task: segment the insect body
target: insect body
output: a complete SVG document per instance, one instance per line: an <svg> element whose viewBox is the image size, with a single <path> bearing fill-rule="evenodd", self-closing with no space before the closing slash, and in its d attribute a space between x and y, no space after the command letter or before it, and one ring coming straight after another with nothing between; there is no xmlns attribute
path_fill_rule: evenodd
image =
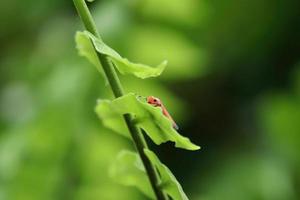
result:
<svg viewBox="0 0 300 200"><path fill-rule="evenodd" d="M167 117L172 123L174 129L178 130L179 128L178 126L173 119L162 103L160 99L156 97L152 96L148 96L147 99L147 103L148 103L156 107L160 107L162 110L163 115Z"/></svg>

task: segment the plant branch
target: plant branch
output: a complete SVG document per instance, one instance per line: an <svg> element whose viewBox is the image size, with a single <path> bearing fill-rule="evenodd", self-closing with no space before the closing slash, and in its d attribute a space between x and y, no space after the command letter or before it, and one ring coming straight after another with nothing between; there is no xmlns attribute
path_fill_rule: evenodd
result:
<svg viewBox="0 0 300 200"><path fill-rule="evenodd" d="M124 119L130 132L132 138L147 173L150 182L157 199L158 200L168 200L167 195L161 190L159 186L161 181L157 171L154 166L144 153L144 149L148 148L145 140L140 129L134 124L132 115L128 114L124 114ZM112 63L107 56L98 52L97 55L100 62L102 66L111 88L116 98L120 97L124 95L124 91L120 81L114 67ZM100 39L100 36L95 25L94 21L86 4L84 0L73 0L74 3L80 17L83 22L86 29L94 35Z"/></svg>

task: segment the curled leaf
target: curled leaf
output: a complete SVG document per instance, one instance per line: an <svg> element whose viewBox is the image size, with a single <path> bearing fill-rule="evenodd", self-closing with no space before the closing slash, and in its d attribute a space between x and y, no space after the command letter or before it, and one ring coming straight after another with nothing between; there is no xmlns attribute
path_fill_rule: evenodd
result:
<svg viewBox="0 0 300 200"><path fill-rule="evenodd" d="M144 194L152 199L155 199L155 197L147 176L143 165L137 153L132 152L127 150L122 150L118 155L116 159L111 166L109 170L109 174L112 179L116 182L123 185L128 186L134 186L138 188Z"/></svg>
<svg viewBox="0 0 300 200"><path fill-rule="evenodd" d="M198 150L200 147L194 144L187 138L179 134L172 126L172 122L166 117L162 114L162 110L158 107L154 107L150 105L132 93L128 94L118 98L111 101L107 100L100 100L96 108L96 112L102 121L105 126L123 135L128 136L129 134L126 125L122 119L122 115L127 114L132 114L134 117L134 121L138 127L144 130L149 137L158 145L165 142L170 141L174 142L176 147L185 149L190 150Z"/></svg>
<svg viewBox="0 0 300 200"><path fill-rule="evenodd" d="M155 197L143 165L138 154L127 150L123 150L118 154L117 158L110 168L110 175L113 180L120 184L127 186L133 186L137 187L140 191L150 198L155 200ZM181 186L172 173L164 164L162 164L155 154L151 151L147 149L144 149L145 154L152 163L157 169L161 177L160 176L161 181L159 185L162 190L171 197L175 200L188 200L188 199Z"/></svg>
<svg viewBox="0 0 300 200"><path fill-rule="evenodd" d="M177 180L176 178L168 168L168 167L161 163L157 156L153 152L148 149L144 149L144 152L148 158L155 166L159 172L159 173L161 176L161 182L160 186L163 191L170 196L175 200L188 200L188 198L184 192L180 184Z"/></svg>
<svg viewBox="0 0 300 200"><path fill-rule="evenodd" d="M129 139L131 139L128 129L124 120L117 110L114 109L111 105L111 101L109 100L98 100L96 111L102 122L105 127L109 128L117 133L121 134L121 135L126 137Z"/></svg>
<svg viewBox="0 0 300 200"><path fill-rule="evenodd" d="M105 76L102 68L101 63L100 63L95 50L94 49L93 43L91 41L83 32L77 32L75 38L76 43L76 47L80 56L86 57L97 69L103 76Z"/></svg>
<svg viewBox="0 0 300 200"><path fill-rule="evenodd" d="M156 67L152 67L142 64L130 62L128 59L122 57L114 50L107 45L100 39L96 37L87 31L82 32L76 32L76 39L77 47L79 51L79 54L84 56L97 67L99 71L99 61L97 57L95 57L96 53L94 49L98 52L107 55L111 60L120 73L125 75L130 74L142 79L159 76L163 71L167 65L167 61L164 61ZM93 53L91 47L92 43Z"/></svg>

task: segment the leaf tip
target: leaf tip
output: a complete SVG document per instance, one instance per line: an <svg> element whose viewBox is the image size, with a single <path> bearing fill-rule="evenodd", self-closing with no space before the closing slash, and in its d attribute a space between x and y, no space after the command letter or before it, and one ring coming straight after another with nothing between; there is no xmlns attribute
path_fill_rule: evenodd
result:
<svg viewBox="0 0 300 200"><path fill-rule="evenodd" d="M201 148L201 147L197 145L193 145L195 146L190 150L197 151L195 150L200 150Z"/></svg>

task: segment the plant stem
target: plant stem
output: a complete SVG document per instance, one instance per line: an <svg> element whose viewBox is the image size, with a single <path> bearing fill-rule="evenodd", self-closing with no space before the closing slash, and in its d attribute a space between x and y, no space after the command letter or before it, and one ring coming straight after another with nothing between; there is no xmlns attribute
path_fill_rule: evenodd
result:
<svg viewBox="0 0 300 200"><path fill-rule="evenodd" d="M144 149L148 148L145 140L140 129L134 124L132 115L128 114L124 114L124 119L126 123L132 137L134 143L147 173L150 182L157 199L158 200L168 200L167 196L159 187L161 181L158 173L154 166L144 153ZM104 71L112 90L116 98L120 97L124 95L124 91L120 81L113 65L106 55L102 54L98 52L97 55L99 59ZM74 3L80 17L84 24L86 29L94 35L100 39L100 36L95 25L94 21L84 0L73 0Z"/></svg>

